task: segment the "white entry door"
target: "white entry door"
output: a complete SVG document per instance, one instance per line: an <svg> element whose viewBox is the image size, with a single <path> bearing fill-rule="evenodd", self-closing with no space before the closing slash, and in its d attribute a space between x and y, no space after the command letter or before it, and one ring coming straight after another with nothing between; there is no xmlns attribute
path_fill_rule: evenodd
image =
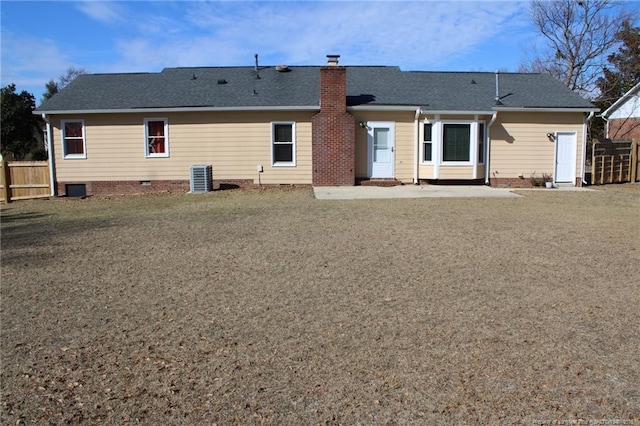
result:
<svg viewBox="0 0 640 426"><path fill-rule="evenodd" d="M368 166L369 164L369 177L374 178L394 178L395 144L395 127L393 123L385 122L368 122L369 132L368 143L369 147L368 151L369 157Z"/></svg>
<svg viewBox="0 0 640 426"><path fill-rule="evenodd" d="M556 135L556 157L555 178L555 182L560 183L571 183L575 184L575 179L577 140L577 136L576 132L558 132Z"/></svg>

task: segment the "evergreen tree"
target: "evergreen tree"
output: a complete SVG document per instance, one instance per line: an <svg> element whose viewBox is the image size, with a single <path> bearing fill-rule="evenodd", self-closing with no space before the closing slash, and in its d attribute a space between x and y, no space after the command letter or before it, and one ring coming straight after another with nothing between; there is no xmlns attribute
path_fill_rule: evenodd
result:
<svg viewBox="0 0 640 426"><path fill-rule="evenodd" d="M597 101L607 108L634 86L640 82L640 27L633 27L629 21L624 21L621 30L615 35L621 44L617 51L608 56L608 61L611 66L605 66L603 70L603 76L598 79L597 85L600 90L600 95Z"/></svg>
<svg viewBox="0 0 640 426"><path fill-rule="evenodd" d="M3 156L10 154L17 160L23 160L31 151L37 151L42 148L39 143L42 139L42 120L39 116L32 114L35 107L35 98L31 93L24 91L17 93L15 84L12 84L0 89L1 107L0 151Z"/></svg>
<svg viewBox="0 0 640 426"><path fill-rule="evenodd" d="M628 20L623 22L621 30L616 33L616 37L620 44L617 50L608 56L609 66L603 67L603 75L598 79L596 83L600 93L594 102L603 112L607 109L621 97L637 84L640 83L640 27L634 27ZM593 121L591 128L592 136L601 139L605 137L604 126L604 120L598 119Z"/></svg>

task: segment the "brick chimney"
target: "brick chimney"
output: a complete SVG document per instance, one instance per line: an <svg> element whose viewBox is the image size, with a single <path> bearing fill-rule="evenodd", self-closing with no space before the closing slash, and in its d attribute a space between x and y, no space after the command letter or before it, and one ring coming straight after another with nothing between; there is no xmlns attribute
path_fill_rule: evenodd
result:
<svg viewBox="0 0 640 426"><path fill-rule="evenodd" d="M320 69L320 112L312 118L312 131L313 185L320 186L332 186L336 185L347 186L355 185L355 118L346 111L347 92L346 87L346 68L338 65L339 55L327 55L328 64Z"/></svg>

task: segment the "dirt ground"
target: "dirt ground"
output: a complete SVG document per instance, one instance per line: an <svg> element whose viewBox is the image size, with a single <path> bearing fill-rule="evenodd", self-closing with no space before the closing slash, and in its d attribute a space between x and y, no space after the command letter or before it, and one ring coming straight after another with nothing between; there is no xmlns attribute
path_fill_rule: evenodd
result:
<svg viewBox="0 0 640 426"><path fill-rule="evenodd" d="M336 425L377 424L638 424L640 420L640 184L600 187L594 192L523 191L519 199L429 199L317 201L310 190L232 190L200 195L177 194L100 198L70 201L24 201L2 206L0 317L2 424L213 424Z"/></svg>

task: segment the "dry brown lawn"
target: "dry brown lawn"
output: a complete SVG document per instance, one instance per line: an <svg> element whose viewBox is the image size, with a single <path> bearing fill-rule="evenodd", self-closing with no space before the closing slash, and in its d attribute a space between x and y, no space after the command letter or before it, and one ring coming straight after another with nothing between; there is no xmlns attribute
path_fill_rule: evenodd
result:
<svg viewBox="0 0 640 426"><path fill-rule="evenodd" d="M640 184L599 187L597 192L526 191L520 199L435 199L335 201L316 201L310 190L233 190L201 195L175 194L62 201L17 202L2 207L1 310L1 411L3 424L275 424L279 425L432 424L576 424L589 421L601 424L635 424L640 421Z"/></svg>

